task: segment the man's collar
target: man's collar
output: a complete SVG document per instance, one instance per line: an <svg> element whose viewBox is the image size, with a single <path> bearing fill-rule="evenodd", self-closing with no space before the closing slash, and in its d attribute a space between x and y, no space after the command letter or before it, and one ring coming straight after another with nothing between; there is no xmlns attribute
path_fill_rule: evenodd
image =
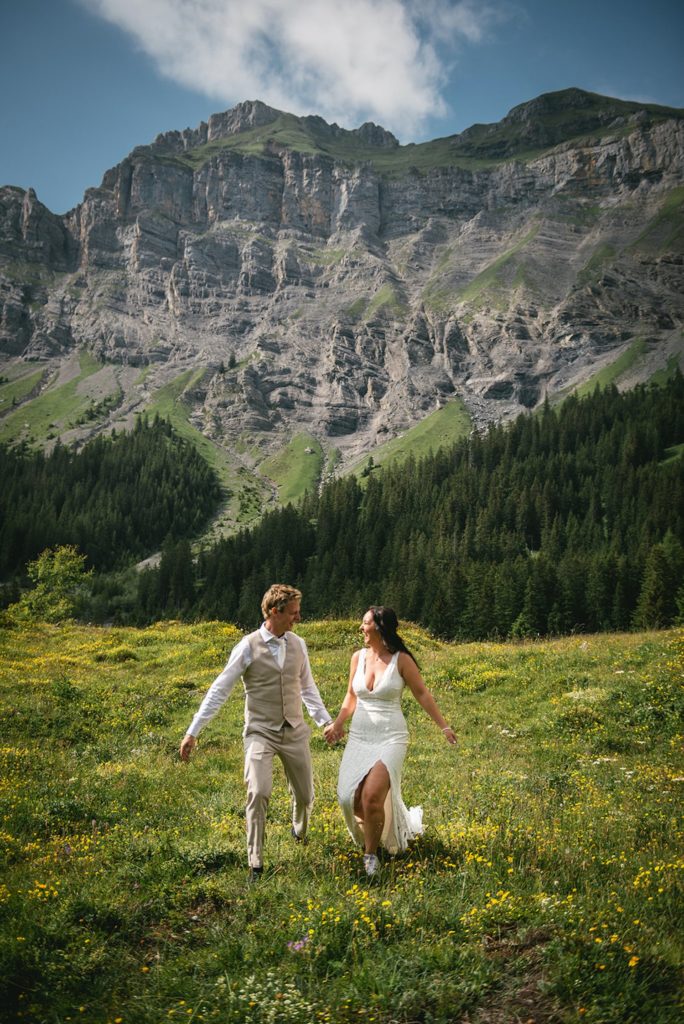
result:
<svg viewBox="0 0 684 1024"><path fill-rule="evenodd" d="M260 628L261 635L265 642L267 642L270 640L275 640L280 641L285 639L285 633L280 638L274 634L266 627L265 623L263 623Z"/></svg>

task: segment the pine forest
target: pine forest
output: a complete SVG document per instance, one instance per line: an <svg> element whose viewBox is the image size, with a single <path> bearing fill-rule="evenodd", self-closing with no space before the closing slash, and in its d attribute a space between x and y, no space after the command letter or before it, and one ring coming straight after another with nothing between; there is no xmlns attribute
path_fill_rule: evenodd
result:
<svg viewBox="0 0 684 1024"><path fill-rule="evenodd" d="M501 425L428 456L379 469L370 462L360 475L333 479L298 505L269 511L256 526L202 547L195 541L222 497L216 476L189 445L176 436L168 422L140 420L132 433L93 441L77 453L58 447L49 457L23 449L0 449L3 479L0 563L6 593L16 594L17 574L47 545L74 544L95 570L84 615L91 620L143 625L161 618L226 620L247 628L258 621L260 596L274 579L301 586L306 617L355 616L371 604L391 604L400 615L447 639L508 638L661 627L680 621L684 611L684 377L678 372L662 385L641 385L623 394L612 386ZM136 573L130 565L161 546L162 556L157 566Z"/></svg>

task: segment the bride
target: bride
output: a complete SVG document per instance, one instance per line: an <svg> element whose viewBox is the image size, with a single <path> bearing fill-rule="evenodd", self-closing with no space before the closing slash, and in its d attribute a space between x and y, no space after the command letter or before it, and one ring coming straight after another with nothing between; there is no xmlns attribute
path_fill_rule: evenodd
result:
<svg viewBox="0 0 684 1024"><path fill-rule="evenodd" d="M439 727L450 744L456 743L456 735L441 714L434 698L422 679L418 665L398 633L398 619L393 609L385 606L370 607L363 617L361 627L365 648L354 653L351 660L348 690L337 717L325 730L326 740L332 744L344 735L344 722L353 715L348 740L340 767L337 795L348 830L356 843L364 847L364 865L367 875L374 876L378 870L377 850L381 843L391 853L405 850L411 839L422 831L422 808L406 808L401 795L401 772L408 745L408 730L401 709L401 695L405 685Z"/></svg>

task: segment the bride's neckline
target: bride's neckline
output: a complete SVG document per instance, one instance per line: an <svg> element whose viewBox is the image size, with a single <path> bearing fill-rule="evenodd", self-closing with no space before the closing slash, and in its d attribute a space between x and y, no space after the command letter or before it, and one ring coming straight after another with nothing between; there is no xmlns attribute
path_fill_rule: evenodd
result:
<svg viewBox="0 0 684 1024"><path fill-rule="evenodd" d="M384 662L381 657L377 657L377 661L385 667L379 675L374 675L373 684L370 688L368 685L366 670L367 666L367 658L369 651L372 652L372 648L363 648L364 655L363 668L364 686L367 692L372 693L376 688L377 684L383 680L386 674L396 657L397 653L391 654L389 662Z"/></svg>

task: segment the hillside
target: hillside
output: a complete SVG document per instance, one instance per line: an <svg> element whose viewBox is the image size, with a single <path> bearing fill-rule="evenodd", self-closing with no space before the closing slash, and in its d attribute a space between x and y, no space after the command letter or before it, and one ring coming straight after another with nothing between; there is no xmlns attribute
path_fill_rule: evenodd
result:
<svg viewBox="0 0 684 1024"><path fill-rule="evenodd" d="M434 454L379 468L367 463L360 475L329 482L300 505L269 512L257 526L204 548L194 564L188 552L165 550L160 567L139 578L137 601L123 621L141 624L163 617L222 618L247 626L260 596L274 579L294 580L305 593L308 612L318 617L343 615L380 602L448 639L478 639L543 635L672 625L684 615L684 376L678 371L670 380L620 393L613 384L582 398L571 396L554 408L547 404L538 415L524 415L505 427L497 426ZM182 594L170 595L169 577L183 576Z"/></svg>
<svg viewBox="0 0 684 1024"><path fill-rule="evenodd" d="M451 749L408 694L403 704L412 740L404 771L404 798L424 808L425 833L406 854L384 861L378 885L369 888L334 798L340 752L312 739L317 798L307 847L290 841L287 787L279 771L269 811L266 872L258 887L246 886L242 764L242 700L235 693L203 735L194 759L186 766L178 759L179 738L239 633L227 623L199 625L159 624L145 630L36 625L1 632L0 699L3 823L0 840L3 873L0 888L0 995L5 1019L41 1024L67 1020L106 1021L219 1020L225 1024L343 1024L372 1018L378 1024L488 1024L514 1021L673 1024L681 1019L683 863L681 821L682 635L671 632L574 637L549 643L449 645L410 625L404 631L445 714L458 731L459 747ZM357 620L301 625L326 704L336 711L344 691L350 653L359 642Z"/></svg>
<svg viewBox="0 0 684 1024"><path fill-rule="evenodd" d="M448 441L584 386L599 372L628 387L679 364L682 350L683 284L684 125L682 112L569 89L519 104L497 125L476 125L457 135L415 145L399 145L391 134L373 123L348 132L317 117L296 117L252 100L195 128L167 133L133 151L65 217L53 216L30 190L0 188L0 439L76 443L100 431L130 426L136 413L166 411L219 472L225 489L224 526L250 521L266 507L300 495L306 482L361 466L371 454L400 459L413 445L411 430L456 405L464 414L444 418ZM285 455L294 441L299 457Z"/></svg>
<svg viewBox="0 0 684 1024"><path fill-rule="evenodd" d="M27 567L49 546L74 544L97 574L78 594L79 618L142 625L163 618L195 620L221 618L248 626L261 595L274 580L289 580L305 591L308 613L320 617L345 615L380 601L447 639L484 639L670 626L684 617L684 376L677 370L658 381L621 392L606 378L587 396L568 395L561 401L431 453L429 447L443 443L453 415L464 415L454 402L411 430L411 459L397 460L401 440L387 445L357 473L315 486L324 452L313 436L295 438L284 451L265 460L268 470L292 481L292 501L298 489L309 489L303 501L267 511L254 527L190 547L221 498L217 475L186 438L166 421L139 419L135 431L91 440L78 452L60 445L47 455L27 447L0 447L0 603L15 603ZM131 563L140 559L146 570L139 574ZM160 558L144 557L161 545ZM249 492L258 512L258 492Z"/></svg>
<svg viewBox="0 0 684 1024"><path fill-rule="evenodd" d="M683 111L625 102L570 89L521 104L495 125L476 125L458 135L406 147L376 124L349 131L315 117L295 117L252 100L212 117L198 128L164 134L126 157L64 217L52 215L33 192L7 186L0 193L0 439L50 445L57 436L67 445L132 422L138 412L165 408L221 474L226 494L223 525L249 522L268 505L301 493L305 482L357 468L374 452L401 459L412 446L411 430L455 404L464 414L444 416L438 433L448 440L565 395L603 373L625 388L677 366L682 353L684 142Z"/></svg>

